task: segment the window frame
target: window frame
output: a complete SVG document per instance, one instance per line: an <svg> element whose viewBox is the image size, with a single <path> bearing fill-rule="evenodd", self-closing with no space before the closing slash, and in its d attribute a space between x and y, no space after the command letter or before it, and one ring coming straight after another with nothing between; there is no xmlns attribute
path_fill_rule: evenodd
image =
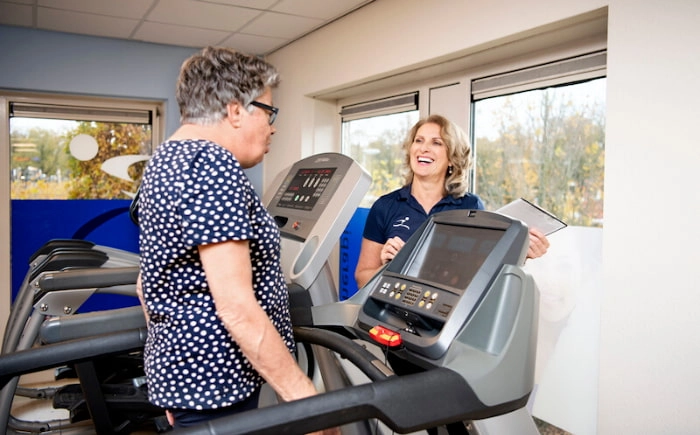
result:
<svg viewBox="0 0 700 435"><path fill-rule="evenodd" d="M160 100L132 99L92 96L67 95L50 93L24 92L0 89L0 104L3 108L0 112L0 122L9 127L9 119L13 116L12 107L14 103L37 109L32 112L37 116L33 116L31 112L21 112L21 116L26 117L85 120L85 116L90 116L91 120L111 122L141 122L145 113L149 113L152 132L152 147L153 151L162 142L165 134L165 102ZM0 138L0 146L9 147L9 136ZM71 113L81 112L84 116L78 117L71 117ZM50 110L51 108L58 109L62 108L66 111ZM49 108L49 110L42 112L41 107ZM139 115L142 119L136 119Z"/></svg>
<svg viewBox="0 0 700 435"><path fill-rule="evenodd" d="M34 92L28 92L0 89L0 122L6 127L0 135L0 164L4 168L10 168L11 154L9 127L15 104L22 107L19 112L22 117L52 119L85 120L87 116L96 121L111 122L141 122L145 119L149 119L151 127L151 149L153 153L165 138L165 101L159 100L135 99ZM5 204L9 204L11 187L9 173L0 183L0 201ZM0 214L0 218L9 219L9 214Z"/></svg>
<svg viewBox="0 0 700 435"><path fill-rule="evenodd" d="M424 78L435 66L427 67L423 70L413 71L418 79L390 87L380 92L363 92L353 95L352 89L345 89L336 101L337 121L341 132L344 119L341 114L344 107L366 104L404 94L418 93L419 118L424 118L433 113L442 113L431 105L430 98L431 90L445 86L458 85L465 87L467 101L465 113L456 118L447 113L443 113L465 131L473 145L473 83L486 78L504 75L511 75L515 72L541 68L545 71L556 71L556 67L547 69L551 65L561 64L580 57L606 57L607 45L607 34L604 26L607 22L606 15L585 23L587 31L592 34L583 39L573 38L570 42L559 45L544 47L537 46L539 39L534 37L512 42L512 45L523 49L523 54L512 58L512 48L507 44L501 47L502 53L497 49L492 62L473 66L468 60L462 60L463 68L454 72ZM563 68L559 77L551 73L541 81L534 81L530 83L518 83L514 86L485 94L485 98L549 86L566 84L606 75L606 62L603 67L582 63L588 66L575 73ZM474 181L476 164L471 167L469 191L476 194ZM384 115L392 112L368 113L372 116ZM579 31L576 23L572 23L572 32ZM340 152L344 152L341 139Z"/></svg>
<svg viewBox="0 0 700 435"><path fill-rule="evenodd" d="M65 105L81 107L91 107L103 110L111 110L115 108L122 108L128 110L150 110L152 114L151 119L151 130L152 150L155 150L162 141L165 135L165 100L157 100L117 98L103 96L87 96L14 90L10 89L0 89L0 123L3 127L0 131L0 163L4 175L0 177L0 203L7 205L0 208L0 246L7 247L0 254L0 274L6 277L4 284L10 289L11 263L10 255L11 237L11 202L10 198L11 186L9 171L11 158L10 135L9 129L10 123L10 102L36 103L54 105Z"/></svg>

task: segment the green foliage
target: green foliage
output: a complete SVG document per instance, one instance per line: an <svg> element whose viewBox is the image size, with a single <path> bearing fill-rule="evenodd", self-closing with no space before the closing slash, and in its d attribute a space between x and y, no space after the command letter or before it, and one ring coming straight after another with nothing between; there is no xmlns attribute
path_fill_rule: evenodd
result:
<svg viewBox="0 0 700 435"><path fill-rule="evenodd" d="M113 157L140 154L150 154L151 142L151 127L147 125L116 123L90 122L85 121L77 124L74 129L62 134L47 129L35 127L26 132L11 132L11 142L13 150L11 154L12 175L11 194L12 199L99 199L130 198L125 192L135 192L146 162L141 162L129 166L129 175L135 182L121 179L105 172L101 167L103 163ZM90 160L81 161L72 156L70 150L70 141L79 134L86 134L95 138L98 148L96 156Z"/></svg>
<svg viewBox="0 0 700 435"><path fill-rule="evenodd" d="M380 196L401 187L404 181L403 169L405 157L402 148L402 144L409 130L418 119L418 111L411 111L346 122L343 126L343 141L344 151L364 167L371 175L372 183L360 207L369 207Z"/></svg>
<svg viewBox="0 0 700 435"><path fill-rule="evenodd" d="M73 158L69 161L72 175L68 199L121 198L127 198L124 192L134 192L136 188L133 182L120 179L103 171L101 167L102 163L113 157L124 155L145 154L150 146L150 126L133 124L81 122L75 130L67 134L69 145L71 139L79 134L86 134L95 138L98 145L98 153L94 158L84 161ZM145 162L140 162L129 168L129 176L133 179L140 180L142 172L145 167Z"/></svg>
<svg viewBox="0 0 700 435"><path fill-rule="evenodd" d="M536 203L564 219L571 225L601 226L603 217L604 147L604 105L587 106L574 103L552 89L533 91L539 98L539 103L523 111L511 97L501 97L501 106L491 117L499 120L496 137L479 136L476 140L476 181L475 190L482 198L489 209L496 209L518 197L523 197Z"/></svg>
<svg viewBox="0 0 700 435"><path fill-rule="evenodd" d="M27 133L12 133L10 138L13 150L11 154L11 167L17 174L16 178L23 177L25 181L38 179L41 174L67 173L69 156L62 150L64 138L51 131L40 128L31 128Z"/></svg>

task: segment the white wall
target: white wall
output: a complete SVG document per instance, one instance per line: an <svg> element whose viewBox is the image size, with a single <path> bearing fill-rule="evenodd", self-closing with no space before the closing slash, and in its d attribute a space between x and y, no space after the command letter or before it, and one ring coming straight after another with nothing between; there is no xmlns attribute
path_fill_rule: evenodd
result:
<svg viewBox="0 0 700 435"><path fill-rule="evenodd" d="M285 152L272 151L265 159L265 184L291 160L329 149L314 131L333 129L333 105L316 102L311 97L487 48L495 42L608 6L608 100L603 263L606 284L602 304L598 425L599 434L663 433L676 434L696 433L700 423L700 413L695 409L700 398L700 377L696 368L700 359L700 322L694 312L700 304L700 291L691 274L697 254L693 248L700 243L700 231L693 220L700 215L700 203L693 172L700 163L700 145L693 130L698 117L700 65L697 44L700 39L700 3L695 0L577 0L464 1L378 0L359 11L269 56L283 75L283 86L275 93L275 101L284 111L278 122L278 142Z"/></svg>
<svg viewBox="0 0 700 435"><path fill-rule="evenodd" d="M646 1L623 0L613 2L609 10L608 103L605 202L604 258L606 290L602 307L599 418L601 433L659 433L680 434L699 433L700 374L697 369L700 358L700 322L696 309L700 304L700 288L694 276L698 260L700 203L696 173L700 160L700 144L697 131L700 95L700 57L697 50L700 37L700 3L694 0Z"/></svg>

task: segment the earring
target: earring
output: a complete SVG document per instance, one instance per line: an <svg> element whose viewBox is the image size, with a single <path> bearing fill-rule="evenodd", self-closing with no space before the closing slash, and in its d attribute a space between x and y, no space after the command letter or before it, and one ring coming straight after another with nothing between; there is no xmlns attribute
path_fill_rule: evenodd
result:
<svg viewBox="0 0 700 435"><path fill-rule="evenodd" d="M453 174L453 169L454 169L452 165L449 165L447 169L447 175L449 176Z"/></svg>

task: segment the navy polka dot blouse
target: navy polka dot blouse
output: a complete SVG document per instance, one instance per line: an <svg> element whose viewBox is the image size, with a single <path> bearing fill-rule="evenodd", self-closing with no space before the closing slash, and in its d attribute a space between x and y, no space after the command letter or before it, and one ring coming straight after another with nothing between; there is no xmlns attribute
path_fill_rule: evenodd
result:
<svg viewBox="0 0 700 435"><path fill-rule="evenodd" d="M142 182L139 203L141 268L144 298L149 319L148 336L145 348L145 365L150 401L160 407L172 409L213 409L223 407L245 399L264 382L246 359L217 316L198 253L198 246L230 240L249 240L254 288L258 302L267 313L292 353L295 348L289 312L287 287L280 264L280 233L233 154L217 144L203 140L165 141L148 163Z"/></svg>

